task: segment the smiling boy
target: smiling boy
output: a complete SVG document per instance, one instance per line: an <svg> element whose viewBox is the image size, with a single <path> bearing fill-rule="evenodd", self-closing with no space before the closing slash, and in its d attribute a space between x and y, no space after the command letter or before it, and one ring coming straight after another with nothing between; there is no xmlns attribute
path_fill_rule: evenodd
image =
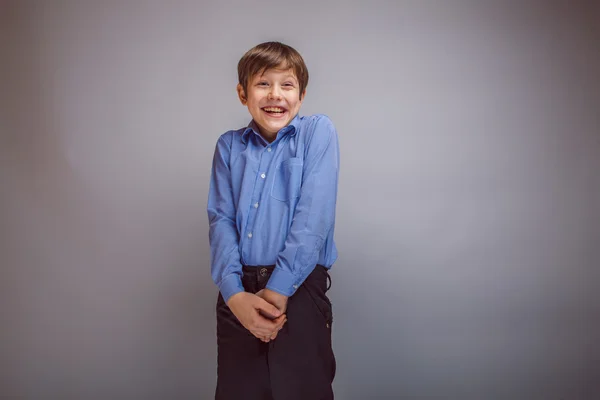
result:
<svg viewBox="0 0 600 400"><path fill-rule="evenodd" d="M247 127L227 132L218 138L213 160L207 211L210 225L211 275L220 292L217 301L217 337L218 355L216 400L312 400L333 399L332 385L336 365L331 343L332 313L331 304L326 294L330 280L328 272L337 258L337 249L333 239L339 164L339 149L337 132L329 118L323 115L299 116L299 111L306 94L308 71L300 54L290 46L277 42L266 42L251 49L239 60L237 93L242 104L247 107L253 119Z"/></svg>

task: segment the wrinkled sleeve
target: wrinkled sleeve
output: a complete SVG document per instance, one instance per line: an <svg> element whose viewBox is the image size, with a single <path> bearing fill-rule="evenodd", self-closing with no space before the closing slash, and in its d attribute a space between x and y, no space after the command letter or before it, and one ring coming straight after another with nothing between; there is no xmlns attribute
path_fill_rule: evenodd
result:
<svg viewBox="0 0 600 400"><path fill-rule="evenodd" d="M212 279L218 287L225 301L235 294L244 290L241 282L242 270L239 251L239 237L235 221L235 207L231 179L231 174L229 162L232 135L223 135L217 142L214 154L212 166L207 210L209 223L209 237L211 256L211 271Z"/></svg>
<svg viewBox="0 0 600 400"><path fill-rule="evenodd" d="M284 249L279 253L275 268L266 288L290 297L313 270L318 260L319 254L330 231L334 226L339 170L339 148L337 131L328 117L322 115L315 123L312 138L307 146L303 169L303 176L300 196L295 211L292 224L285 242Z"/></svg>

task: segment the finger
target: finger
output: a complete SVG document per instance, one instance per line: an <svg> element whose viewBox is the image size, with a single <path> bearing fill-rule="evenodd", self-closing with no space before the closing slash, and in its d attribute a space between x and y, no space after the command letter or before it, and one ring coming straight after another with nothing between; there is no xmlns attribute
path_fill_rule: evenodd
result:
<svg viewBox="0 0 600 400"><path fill-rule="evenodd" d="M281 330L287 321L287 319L285 319L285 321L284 319L278 327L277 326L277 331Z"/></svg>
<svg viewBox="0 0 600 400"><path fill-rule="evenodd" d="M285 313L276 318L272 320L272 321L276 323L280 323L282 321L287 319L287 315Z"/></svg>
<svg viewBox="0 0 600 400"><path fill-rule="evenodd" d="M276 324L276 329L277 331L280 330L287 321L287 317L285 314L281 316L281 317L274 321Z"/></svg>
<svg viewBox="0 0 600 400"><path fill-rule="evenodd" d="M272 334L276 333L283 328L283 325L287 322L287 318L282 318L284 319L281 319L280 323L276 325L271 328L266 328L262 327L256 328L256 327L249 329L254 335L260 338L266 337L270 337Z"/></svg>
<svg viewBox="0 0 600 400"><path fill-rule="evenodd" d="M276 318L272 319L267 318L267 320L273 323L275 327L276 326L280 326L287 318L286 314L282 314L282 315Z"/></svg>
<svg viewBox="0 0 600 400"><path fill-rule="evenodd" d="M272 333L271 338L271 340L274 340L278 335L282 328L281 326L280 328L276 330L276 331Z"/></svg>
<svg viewBox="0 0 600 400"><path fill-rule="evenodd" d="M257 313L252 319L251 324L251 329L256 330L261 330L268 331L269 333L274 331L277 327L277 323L273 320L266 318L261 315Z"/></svg>
<svg viewBox="0 0 600 400"><path fill-rule="evenodd" d="M274 340L277 336L279 332L282 328L282 326L280 326L273 331L261 330L255 330L251 331L252 334L259 339L264 342L268 342L270 340Z"/></svg>
<svg viewBox="0 0 600 400"><path fill-rule="evenodd" d="M260 338L267 337L265 336L270 336L273 332L277 330L278 329L265 329L257 328L256 328L249 329L249 331L256 336Z"/></svg>
<svg viewBox="0 0 600 400"><path fill-rule="evenodd" d="M259 338L263 338L267 336L270 336L273 332L273 330L259 329L253 329L249 331L253 334L253 335L258 337Z"/></svg>
<svg viewBox="0 0 600 400"><path fill-rule="evenodd" d="M258 310L259 313L264 317L270 320L274 320L280 317L274 317L276 316L267 313L261 310Z"/></svg>
<svg viewBox="0 0 600 400"><path fill-rule="evenodd" d="M264 332L254 331L250 331L256 338L264 342L265 342L266 338L271 336L270 335L270 334Z"/></svg>
<svg viewBox="0 0 600 400"><path fill-rule="evenodd" d="M255 308L260 311L269 315L273 318L279 317L282 314L280 310L276 307L260 297L257 296L258 300L255 305Z"/></svg>

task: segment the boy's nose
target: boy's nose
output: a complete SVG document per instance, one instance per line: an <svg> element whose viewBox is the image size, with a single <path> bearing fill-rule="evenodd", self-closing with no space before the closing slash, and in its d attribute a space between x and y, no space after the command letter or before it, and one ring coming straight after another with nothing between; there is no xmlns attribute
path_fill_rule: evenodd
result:
<svg viewBox="0 0 600 400"><path fill-rule="evenodd" d="M274 88L270 91L269 95L270 99L281 99L281 94L278 89Z"/></svg>

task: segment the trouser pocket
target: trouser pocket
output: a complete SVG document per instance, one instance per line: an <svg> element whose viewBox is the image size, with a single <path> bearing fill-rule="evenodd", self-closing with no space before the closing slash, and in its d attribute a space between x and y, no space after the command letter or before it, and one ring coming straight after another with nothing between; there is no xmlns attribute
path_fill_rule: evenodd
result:
<svg viewBox="0 0 600 400"><path fill-rule="evenodd" d="M318 318L322 319L322 335L319 335L324 344L324 349L328 349L326 358L329 365L330 375L330 381L333 382L336 372L336 361L332 346L332 339L331 339L333 319L332 306L331 302L326 293L329 289L331 280L327 270L324 266L317 265L314 270L304 282L302 286L311 300Z"/></svg>
<svg viewBox="0 0 600 400"><path fill-rule="evenodd" d="M326 293L330 286L330 278L326 268L317 264L314 271L307 277L308 278L304 281L303 286L309 295L316 309L321 315L326 323L326 327L330 329L333 318L332 307L331 302Z"/></svg>

